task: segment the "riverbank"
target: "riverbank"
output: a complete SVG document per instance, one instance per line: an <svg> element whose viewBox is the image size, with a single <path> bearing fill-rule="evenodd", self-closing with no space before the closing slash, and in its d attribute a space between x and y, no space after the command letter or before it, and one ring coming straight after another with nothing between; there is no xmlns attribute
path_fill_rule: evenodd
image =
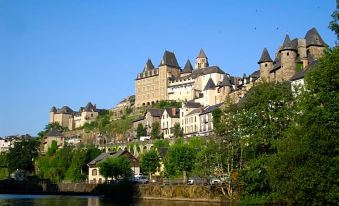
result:
<svg viewBox="0 0 339 206"><path fill-rule="evenodd" d="M214 186L167 185L150 184L142 185L131 184L127 182L123 182L115 184L98 184L76 183L58 183L58 184L46 182L29 183L25 182L1 181L0 184L0 194L28 194L51 195L91 195L108 197L120 201L124 201L133 199L148 200L165 200L178 201L201 202L225 202L228 200L222 194L220 187Z"/></svg>

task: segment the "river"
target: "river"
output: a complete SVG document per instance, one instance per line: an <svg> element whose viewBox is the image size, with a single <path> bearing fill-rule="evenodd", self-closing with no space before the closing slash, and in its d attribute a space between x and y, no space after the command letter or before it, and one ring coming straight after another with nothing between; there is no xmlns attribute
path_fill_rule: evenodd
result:
<svg viewBox="0 0 339 206"><path fill-rule="evenodd" d="M223 204L217 203L193 202L188 202L157 200L145 200L137 202L121 204L116 203L111 199L107 199L96 196L69 196L47 195L0 195L0 206L220 206Z"/></svg>

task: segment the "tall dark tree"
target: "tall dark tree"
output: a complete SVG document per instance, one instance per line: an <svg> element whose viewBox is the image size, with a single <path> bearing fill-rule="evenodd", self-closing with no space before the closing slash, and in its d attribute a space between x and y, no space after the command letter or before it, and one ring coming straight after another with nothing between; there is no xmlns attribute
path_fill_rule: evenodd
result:
<svg viewBox="0 0 339 206"><path fill-rule="evenodd" d="M183 131L180 125L180 123L175 123L173 129L173 136L176 138L183 137Z"/></svg>
<svg viewBox="0 0 339 206"><path fill-rule="evenodd" d="M137 134L136 134L138 139L142 136L146 136L147 134L146 130L142 124L140 122L137 127Z"/></svg>
<svg viewBox="0 0 339 206"><path fill-rule="evenodd" d="M153 149L145 153L141 156L140 165L142 172L147 174L151 177L152 174L155 173L160 166L160 157L157 151Z"/></svg>
<svg viewBox="0 0 339 206"><path fill-rule="evenodd" d="M270 175L273 188L277 191L281 198L291 204L300 205L304 204L315 205L336 205L339 201L339 140L338 136L339 130L339 48L334 48L327 52L314 68L305 75L305 90L299 98L298 105L299 112L297 114L294 123L286 133L286 138L278 146L278 153L272 161L269 170Z"/></svg>
<svg viewBox="0 0 339 206"><path fill-rule="evenodd" d="M17 142L15 142L14 147L9 149L9 152L7 156L8 164L9 171L12 172L16 170L17 169L21 169L29 172L33 172L35 171L34 164L35 159L38 155L39 148L40 142L34 139L30 139L32 140L25 140Z"/></svg>
<svg viewBox="0 0 339 206"><path fill-rule="evenodd" d="M337 36L337 42L339 39L339 23L338 25L339 17L339 3L337 0L336 6L336 10L332 13L331 17L332 15L332 20L329 25L329 28L333 31L334 31Z"/></svg>
<svg viewBox="0 0 339 206"><path fill-rule="evenodd" d="M160 129L160 123L157 121L152 123L151 136L152 139L159 139L161 138Z"/></svg>

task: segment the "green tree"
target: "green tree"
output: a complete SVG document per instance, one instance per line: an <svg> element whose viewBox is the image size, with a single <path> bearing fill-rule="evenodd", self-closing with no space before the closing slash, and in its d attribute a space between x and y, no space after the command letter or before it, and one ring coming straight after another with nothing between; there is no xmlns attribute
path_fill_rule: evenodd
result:
<svg viewBox="0 0 339 206"><path fill-rule="evenodd" d="M8 166L9 172L13 172L17 169L21 169L30 172L34 172L35 170L34 163L34 159L38 156L39 146L39 141L35 140L36 139L32 139L30 140L24 140L17 142L14 143L14 147L9 149L8 156L7 154Z"/></svg>
<svg viewBox="0 0 339 206"><path fill-rule="evenodd" d="M173 129L173 131L172 131L175 138L183 137L183 131L180 125L180 123L175 123Z"/></svg>
<svg viewBox="0 0 339 206"><path fill-rule="evenodd" d="M161 138L160 129L160 123L157 121L156 121L152 123L151 136L152 139L159 139Z"/></svg>
<svg viewBox="0 0 339 206"><path fill-rule="evenodd" d="M331 16L332 16L332 20L329 25L329 28L333 31L334 31L337 36L337 42L339 39L339 23L338 25L339 17L339 3L337 0L336 6L336 10L333 12Z"/></svg>
<svg viewBox="0 0 339 206"><path fill-rule="evenodd" d="M137 137L139 140L141 136L146 136L147 134L146 130L140 122L137 127Z"/></svg>
<svg viewBox="0 0 339 206"><path fill-rule="evenodd" d="M165 167L166 171L169 176L175 176L181 173L183 174L184 181L185 181L187 172L191 172L192 171L195 159L195 150L189 145L180 141L175 143L170 147L166 156L165 163Z"/></svg>
<svg viewBox="0 0 339 206"><path fill-rule="evenodd" d="M7 157L6 153L0 153L0 179L4 179L8 177L9 173L8 175L8 164Z"/></svg>
<svg viewBox="0 0 339 206"><path fill-rule="evenodd" d="M278 144L278 153L270 164L269 171L273 188L277 191L281 199L291 204L302 205L302 204L319 205L336 205L339 201L339 157L339 91L339 49L335 48L328 51L319 61L314 68L307 73L305 77L305 91L298 98L298 111L294 122L286 133L286 138Z"/></svg>
<svg viewBox="0 0 339 206"><path fill-rule="evenodd" d="M86 156L86 152L85 150L75 149L72 152L72 156L71 163L67 169L66 173L65 174L65 179L70 180L74 182L84 181L86 178L86 173L82 171Z"/></svg>
<svg viewBox="0 0 339 206"><path fill-rule="evenodd" d="M160 157L157 151L153 149L145 153L141 156L140 164L141 170L142 172L147 174L151 177L152 174L155 173L160 166Z"/></svg>
<svg viewBox="0 0 339 206"><path fill-rule="evenodd" d="M108 158L104 161L100 163L99 164L99 170L100 174L106 178L119 179L119 177L125 178L129 178L132 174L133 173L131 169L130 161L127 158L123 157L117 157L113 158Z"/></svg>
<svg viewBox="0 0 339 206"><path fill-rule="evenodd" d="M169 141L165 139L158 139L160 140L155 140L153 144L153 146L157 149L166 147L167 149L169 146Z"/></svg>

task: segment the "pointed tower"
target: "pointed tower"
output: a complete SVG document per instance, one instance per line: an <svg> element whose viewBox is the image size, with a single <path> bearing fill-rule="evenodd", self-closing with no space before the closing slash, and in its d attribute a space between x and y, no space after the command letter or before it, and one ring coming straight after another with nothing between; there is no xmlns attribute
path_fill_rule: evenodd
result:
<svg viewBox="0 0 339 206"><path fill-rule="evenodd" d="M261 79L265 81L270 81L269 77L270 73L268 73L272 70L273 66L273 62L271 58L267 49L265 47L264 49L261 56L260 60L258 62L259 66L260 74Z"/></svg>
<svg viewBox="0 0 339 206"><path fill-rule="evenodd" d="M280 50L279 51L281 55L281 71L277 73L277 77L276 80L278 81L289 80L296 72L296 68L297 50L296 45L292 44L292 42L290 39L289 35L286 35L284 42Z"/></svg>
<svg viewBox="0 0 339 206"><path fill-rule="evenodd" d="M204 106L212 105L216 104L216 86L214 82L211 77L210 77L205 86L203 91L204 95Z"/></svg>
<svg viewBox="0 0 339 206"><path fill-rule="evenodd" d="M150 71L154 69L154 66L151 60L152 59L148 59L144 67L144 68L143 72Z"/></svg>
<svg viewBox="0 0 339 206"><path fill-rule="evenodd" d="M203 49L200 49L200 51L196 59L195 68L195 69L199 69L208 67L209 66L208 59Z"/></svg>
<svg viewBox="0 0 339 206"><path fill-rule="evenodd" d="M317 28L312 28L307 32L305 36L306 42L306 50L307 56L310 62L317 60L323 55L324 51L327 46L316 29Z"/></svg>
<svg viewBox="0 0 339 206"><path fill-rule="evenodd" d="M191 60L187 60L186 64L185 64L184 68L181 72L182 75L185 76L192 73L193 69L192 65L190 61Z"/></svg>

